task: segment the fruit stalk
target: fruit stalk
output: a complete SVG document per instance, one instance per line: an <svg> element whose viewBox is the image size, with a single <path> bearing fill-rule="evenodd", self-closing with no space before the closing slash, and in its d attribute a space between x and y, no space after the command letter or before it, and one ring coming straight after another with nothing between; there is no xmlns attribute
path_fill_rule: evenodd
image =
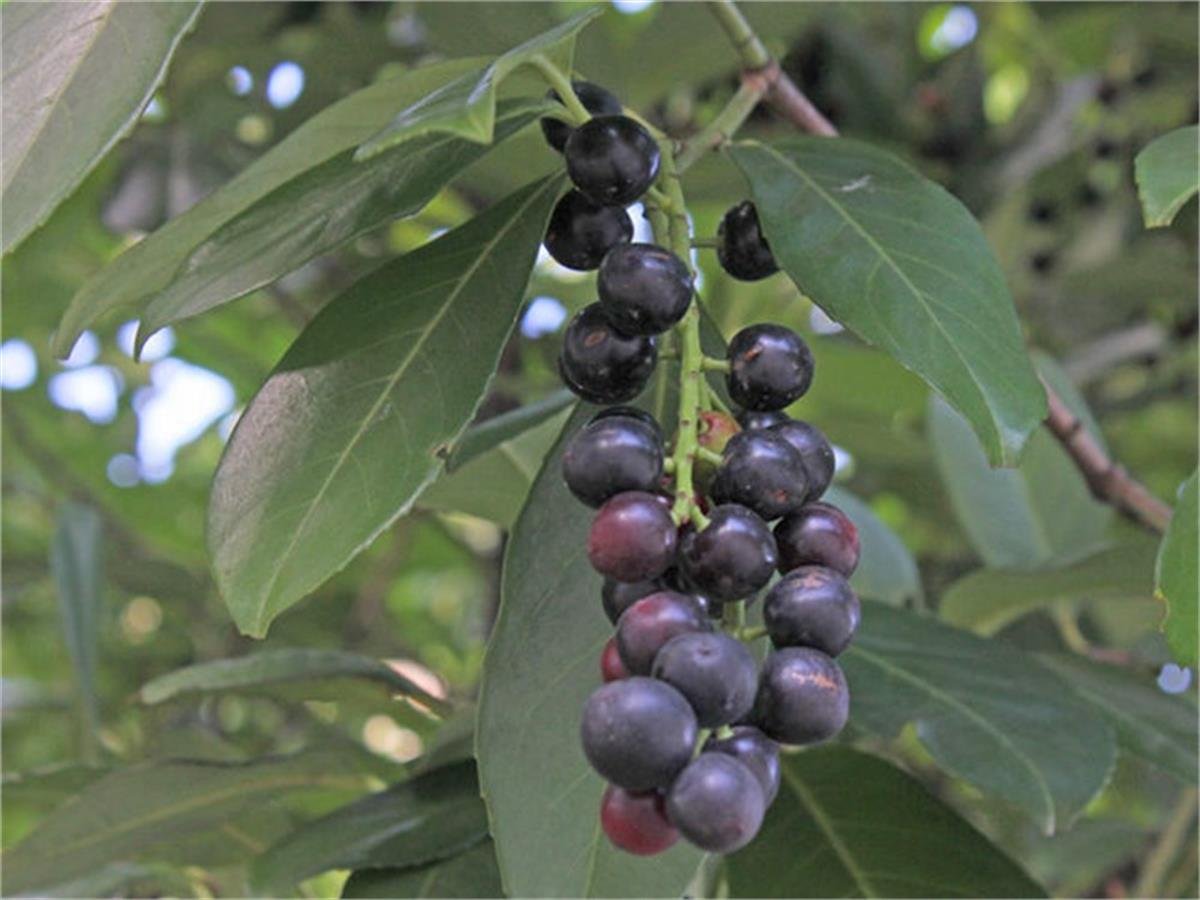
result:
<svg viewBox="0 0 1200 900"><path fill-rule="evenodd" d="M530 60L530 65L537 69L542 76L558 95L562 103L570 113L574 124L581 124L589 119L591 114L579 99L570 80L553 62L541 55L537 55Z"/></svg>

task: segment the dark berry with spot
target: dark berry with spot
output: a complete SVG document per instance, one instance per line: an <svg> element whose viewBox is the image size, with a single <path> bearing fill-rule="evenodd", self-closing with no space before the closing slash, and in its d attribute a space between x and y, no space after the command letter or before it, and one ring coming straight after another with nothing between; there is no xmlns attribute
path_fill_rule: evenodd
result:
<svg viewBox="0 0 1200 900"><path fill-rule="evenodd" d="M763 615L768 634L776 647L813 647L834 658L848 646L859 624L861 613L860 601L845 578L834 570L820 566L803 566L792 571L773 586L764 599Z"/></svg>
<svg viewBox="0 0 1200 900"><path fill-rule="evenodd" d="M779 569L781 573L787 573L801 566L815 565L828 567L848 577L856 570L860 555L860 546L857 528L845 513L831 504L822 501L808 504L776 525L774 535L778 549Z"/></svg>
<svg viewBox="0 0 1200 900"><path fill-rule="evenodd" d="M688 700L701 727L714 728L737 721L746 715L753 705L757 686L757 666L754 658L742 642L724 633L698 632L675 636L660 649L654 659L652 676L672 685Z"/></svg>
<svg viewBox="0 0 1200 900"><path fill-rule="evenodd" d="M754 204L747 200L732 207L724 215L718 229L717 244L717 254L720 265L728 274L737 279L747 281L762 280L778 271L778 266L762 231Z"/></svg>
<svg viewBox="0 0 1200 900"><path fill-rule="evenodd" d="M735 503L749 508L768 521L799 510L808 494L808 476L801 456L791 444L778 434L758 430L740 432L730 439L723 454L723 460L711 485L710 496L718 504Z"/></svg>
<svg viewBox="0 0 1200 900"><path fill-rule="evenodd" d="M701 849L717 853L730 853L748 844L760 830L766 807L764 793L756 777L747 766L732 756L722 753L701 753L682 772L671 787L667 797L667 812L672 823L687 840Z"/></svg>
<svg viewBox="0 0 1200 900"><path fill-rule="evenodd" d="M835 471L835 457L832 447L821 430L807 421L790 420L771 426L771 431L781 436L798 451L803 461L808 480L808 489L806 500L810 502L819 499L829 487Z"/></svg>
<svg viewBox="0 0 1200 900"><path fill-rule="evenodd" d="M627 678L630 674L625 668L620 658L614 637L607 641L601 653L600 666L602 680L606 683Z"/></svg>
<svg viewBox="0 0 1200 900"><path fill-rule="evenodd" d="M577 97L591 115L619 115L622 111L621 101L613 94L603 87L587 81L577 80L572 82L572 87ZM554 150L562 152L570 135L574 130L572 126L562 120L546 117L540 120L541 128L546 141ZM547 93L547 98L557 101L562 100L556 91L552 90Z"/></svg>
<svg viewBox="0 0 1200 900"><path fill-rule="evenodd" d="M749 596L768 582L777 562L775 542L768 525L750 509L736 504L724 504L714 508L709 515L709 524L701 531L688 531L682 539L680 557L687 579L701 592L721 602L736 600Z"/></svg>
<svg viewBox="0 0 1200 900"><path fill-rule="evenodd" d="M789 329L773 324L757 324L741 329L730 342L726 353L731 367L726 379L729 392L734 401L744 408L759 410L780 410L803 396L812 383L814 363L811 351L800 336Z"/></svg>
<svg viewBox="0 0 1200 900"><path fill-rule="evenodd" d="M663 579L645 580L628 583L616 581L610 578L605 579L601 592L603 608L607 617L615 625L624 611L635 602L648 595L662 590L666 584L666 575Z"/></svg>
<svg viewBox="0 0 1200 900"><path fill-rule="evenodd" d="M650 675L657 654L671 639L684 634L710 631L712 626L704 608L693 596L675 591L663 590L638 600L623 613L617 625L616 636L617 647L626 669L635 675Z"/></svg>
<svg viewBox="0 0 1200 900"><path fill-rule="evenodd" d="M768 806L772 803L778 793L781 777L778 745L754 726L740 725L732 728L732 734L726 737L711 736L702 748L706 752L725 753L739 760L748 767L759 780Z"/></svg>
<svg viewBox="0 0 1200 900"><path fill-rule="evenodd" d="M754 722L767 736L785 744L807 744L827 740L840 732L848 719L849 705L849 690L841 669L831 657L817 649L789 647L771 652L762 666L753 715Z"/></svg>
<svg viewBox="0 0 1200 900"><path fill-rule="evenodd" d="M619 494L604 503L594 518L587 540L587 553L592 566L604 576L620 581L633 582L658 578L673 564L677 545L677 529L668 507L653 494L634 491Z"/></svg>
<svg viewBox="0 0 1200 900"><path fill-rule="evenodd" d="M661 161L659 147L649 132L634 120L621 114L595 117L574 129L567 140L564 151L568 174L576 188L597 203L612 206L626 206L640 198L657 177Z"/></svg>
<svg viewBox="0 0 1200 900"><path fill-rule="evenodd" d="M578 191L573 190L564 195L557 203L550 219L544 242L547 251L553 259L567 268L583 271L597 269L604 257L613 247L631 241L634 231L633 222L624 209L596 203Z"/></svg>
<svg viewBox="0 0 1200 900"><path fill-rule="evenodd" d="M574 435L563 452L562 469L564 480L573 494L587 505L597 507L616 494L632 490L652 492L657 489L663 466L663 446L658 433L639 419L621 416L610 416L587 424Z"/></svg>
<svg viewBox="0 0 1200 900"><path fill-rule="evenodd" d="M633 335L657 335L669 329L683 318L691 301L693 291L692 276L685 262L668 250L652 244L622 244L613 248L605 257L598 272L597 285L600 303L612 323L622 332Z"/></svg>
<svg viewBox="0 0 1200 900"><path fill-rule="evenodd" d="M663 682L641 677L631 677L603 685L592 693L584 706L581 735L584 753L593 768L608 781L627 790L638 792L668 787L691 758L698 731L695 715L685 699L678 691Z"/></svg>
<svg viewBox="0 0 1200 900"><path fill-rule="evenodd" d="M600 819L603 832L615 846L624 851L638 856L651 856L665 851L677 842L679 834L667 817L664 796L656 791L636 793L611 785L606 788L601 802Z"/></svg>
<svg viewBox="0 0 1200 900"><path fill-rule="evenodd" d="M790 417L784 412L777 410L764 411L754 410L741 410L736 417L743 430L764 430L779 424L791 421Z"/></svg>
<svg viewBox="0 0 1200 900"><path fill-rule="evenodd" d="M560 374L568 388L585 400L595 403L612 403L630 400L642 391L654 370L657 359L657 346L654 338L626 336L615 329L604 315L598 304L593 303L576 314L566 328L559 359Z"/></svg>

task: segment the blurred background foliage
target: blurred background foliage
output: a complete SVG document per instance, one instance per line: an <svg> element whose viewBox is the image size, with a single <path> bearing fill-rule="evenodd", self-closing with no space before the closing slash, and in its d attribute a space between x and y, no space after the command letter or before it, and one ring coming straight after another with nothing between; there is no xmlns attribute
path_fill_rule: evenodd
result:
<svg viewBox="0 0 1200 900"><path fill-rule="evenodd" d="M139 124L44 225L3 262L3 846L11 846L63 801L112 767L176 755L232 761L306 746L333 753L363 779L275 797L223 827L95 873L75 893L244 894L246 859L297 823L387 781L437 743L455 740L424 712L356 683L335 679L323 698L286 688L179 697L148 707L138 691L150 680L188 664L286 646L348 651L391 661L428 690L469 707L497 604L501 547L561 416L444 480L340 574L279 620L261 645L238 635L208 575L202 530L209 481L235 417L312 314L364 271L425 242L556 163L533 128L491 153L418 215L373 232L247 298L155 336L140 364L130 358L133 325L117 318L86 334L65 363L51 358L47 343L72 294L124 248L198 200L327 104L383 75L437 58L497 54L575 11L569 3L210 3ZM994 4L749 3L746 12L787 70L844 133L888 147L959 196L983 222L1011 285L1030 346L1045 353L1084 397L1116 456L1166 500L1196 465L1196 202L1190 202L1170 229L1144 230L1132 175L1132 157L1154 137L1197 119L1195 3L1014 3ZM839 483L864 500L915 559L921 586L901 595L937 610L953 583L994 559L1009 522L955 494L954 482L982 478L948 426L941 440L925 384L831 324L783 275L750 285L723 277L709 251L699 251L703 297L726 336L745 322L774 319L809 335L822 377L795 412L821 425L839 449ZM575 67L683 138L719 109L737 87L736 67L706 12L696 4L617 2L580 40ZM970 790L933 770L912 740L905 761L1059 895L1123 895L1151 838L1174 808L1177 784L1129 759L1075 829L1045 840L1017 817L973 804ZM1069 598L1096 602L1004 620L999 637L1035 650L1088 646L1152 673L1171 691L1189 690L1190 673L1170 665L1146 582ZM592 299L590 279L540 261L528 305L481 419L555 392L554 359L564 317ZM1139 549L1137 530L1069 488L1071 510L1048 513L1075 557L1104 545ZM689 203L701 236L745 190L732 166L714 156L688 174ZM1030 494L1081 481L1044 434L1019 475ZM78 622L59 601L69 566L97 591L94 622ZM1196 896L1195 832L1161 882L1167 895ZM769 136L790 131L763 110L746 131ZM336 874L305 883L309 896L338 890ZM1018 569L1048 562L1034 554L1000 561Z"/></svg>

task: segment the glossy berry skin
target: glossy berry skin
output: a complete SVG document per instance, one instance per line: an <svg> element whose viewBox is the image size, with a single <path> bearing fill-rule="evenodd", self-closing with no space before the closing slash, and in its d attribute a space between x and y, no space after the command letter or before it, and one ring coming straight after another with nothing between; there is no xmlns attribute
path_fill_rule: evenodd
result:
<svg viewBox="0 0 1200 900"><path fill-rule="evenodd" d="M697 632L674 637L660 649L654 659L652 677L670 684L682 693L693 709L700 727L713 728L737 721L750 712L754 702L757 685L757 664L750 652L742 642L722 632L712 633Z"/></svg>
<svg viewBox="0 0 1200 900"><path fill-rule="evenodd" d="M743 430L764 430L776 425L791 421L790 417L784 412L776 410L769 411L747 410L741 410L736 417Z"/></svg>
<svg viewBox="0 0 1200 900"><path fill-rule="evenodd" d="M634 231L633 222L624 209L596 203L574 189L563 196L553 210L543 243L551 257L567 268L582 271L596 269L610 249L632 239Z"/></svg>
<svg viewBox="0 0 1200 900"><path fill-rule="evenodd" d="M653 579L663 574L674 562L677 540L676 526L666 505L652 494L634 491L619 494L609 500L598 510L587 539L587 553L592 566L604 576L620 581L631 582Z"/></svg>
<svg viewBox="0 0 1200 900"><path fill-rule="evenodd" d="M808 477L809 485L807 497L808 502L817 500L827 490L835 472L835 458L833 450L825 436L817 427L807 422L792 419L773 425L770 430L784 438L800 453Z"/></svg>
<svg viewBox="0 0 1200 900"><path fill-rule="evenodd" d="M699 532L688 531L682 540L680 558L686 577L701 592L721 602L741 599L755 592L769 581L777 561L775 542L769 528L762 518L746 507L735 504L725 504L711 509L708 526Z"/></svg>
<svg viewBox="0 0 1200 900"><path fill-rule="evenodd" d="M704 743L703 752L725 753L737 759L747 766L758 779L768 807L778 794L781 778L778 744L753 726L740 725L733 728L730 736L722 738L713 735Z"/></svg>
<svg viewBox="0 0 1200 900"><path fill-rule="evenodd" d="M808 494L808 477L799 453L785 439L769 431L743 431L733 436L726 446L721 464L711 486L710 496L718 504L735 503L749 508L768 521L799 510Z"/></svg>
<svg viewBox="0 0 1200 900"><path fill-rule="evenodd" d="M814 367L811 351L801 337L789 329L769 323L748 326L737 333L729 343L727 352L730 368L726 385L733 400L742 407L762 411L780 410L801 397L811 385Z"/></svg>
<svg viewBox="0 0 1200 900"><path fill-rule="evenodd" d="M777 648L793 646L813 647L834 658L848 646L858 626L861 615L860 601L844 577L834 570L819 566L803 566L792 571L772 587L765 597L763 611L764 623L773 643Z"/></svg>
<svg viewBox="0 0 1200 900"><path fill-rule="evenodd" d="M671 640L680 635L696 632L709 632L712 626L703 606L691 595L669 590L663 590L640 599L625 611L618 622L615 637L619 653L626 669L635 675L650 675L656 655Z"/></svg>
<svg viewBox="0 0 1200 900"><path fill-rule="evenodd" d="M594 118L574 129L567 140L564 151L568 174L576 188L597 203L610 206L626 206L640 198L657 177L661 160L659 148L653 137L633 119L619 114Z"/></svg>
<svg viewBox="0 0 1200 900"><path fill-rule="evenodd" d="M600 666L602 680L607 683L628 678L629 674L621 661L614 637L607 641L601 653Z"/></svg>
<svg viewBox="0 0 1200 900"><path fill-rule="evenodd" d="M652 856L667 850L677 842L679 834L667 817L664 796L656 791L635 793L610 785L606 789L601 802L600 819L603 832L615 846L624 851L638 856Z"/></svg>
<svg viewBox="0 0 1200 900"><path fill-rule="evenodd" d="M611 417L619 417L634 418L651 428L661 442L663 437L661 426L657 420L648 412L637 407L629 406L610 406L600 410L591 418L590 423L595 423Z"/></svg>
<svg viewBox="0 0 1200 900"><path fill-rule="evenodd" d="M631 335L655 335L666 331L682 319L691 301L693 290L691 274L686 264L671 251L652 244L632 243L616 245L603 259L597 277L597 286L600 302L611 322L622 332Z"/></svg>
<svg viewBox="0 0 1200 900"><path fill-rule="evenodd" d="M785 744L807 744L827 740L840 732L848 719L849 705L849 690L841 669L831 657L817 649L789 647L771 652L762 666L753 715L754 722L765 735Z"/></svg>
<svg viewBox="0 0 1200 900"><path fill-rule="evenodd" d="M779 569L782 574L807 565L825 566L849 577L857 567L860 556L860 545L856 525L840 510L828 502L809 503L777 524L774 533L779 552Z"/></svg>
<svg viewBox="0 0 1200 900"><path fill-rule="evenodd" d="M626 583L606 578L601 591L603 608L610 622L615 625L623 612L637 601L664 588L664 579L648 580Z"/></svg>
<svg viewBox="0 0 1200 900"><path fill-rule="evenodd" d="M752 840L761 826L766 807L766 801L758 780L746 765L728 754L704 752L689 763L672 785L667 797L667 812L672 823L687 840L704 850L719 853L730 853L744 846Z"/></svg>
<svg viewBox="0 0 1200 900"><path fill-rule="evenodd" d="M613 328L597 304L593 303L575 315L566 328L559 359L560 374L568 388L585 400L595 403L622 402L633 398L644 388L654 370L657 359L657 346L654 338L625 336Z"/></svg>
<svg viewBox="0 0 1200 900"><path fill-rule="evenodd" d="M586 505L597 507L616 494L633 490L652 492L657 489L663 466L663 446L657 432L642 421L631 417L611 416L587 424L574 435L562 454L562 469L564 480L573 494Z"/></svg>
<svg viewBox="0 0 1200 900"><path fill-rule="evenodd" d="M717 251L719 263L728 274L739 280L752 281L763 279L778 271L778 266L762 231L754 204L748 200L735 205L726 212L718 228Z"/></svg>
<svg viewBox="0 0 1200 900"><path fill-rule="evenodd" d="M632 677L603 685L593 692L585 703L581 727L581 736L584 753L593 768L609 782L630 791L639 792L667 787L689 761L697 735L697 723L693 712L681 694L669 685L649 678Z"/></svg>
<svg viewBox="0 0 1200 900"><path fill-rule="evenodd" d="M620 100L605 88L587 81L575 80L571 85L577 97L591 115L619 115L622 111L622 105ZM570 135L574 130L572 126L560 120L547 117L540 120L540 125L547 144L557 151L562 152ZM561 99L556 91L552 90L547 93L547 98L557 101Z"/></svg>

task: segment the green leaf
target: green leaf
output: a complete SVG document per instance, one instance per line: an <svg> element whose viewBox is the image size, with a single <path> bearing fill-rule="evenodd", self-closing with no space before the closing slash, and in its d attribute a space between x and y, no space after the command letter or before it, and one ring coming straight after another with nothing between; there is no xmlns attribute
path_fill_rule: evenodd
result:
<svg viewBox="0 0 1200 900"><path fill-rule="evenodd" d="M1043 569L1025 570L980 569L951 585L943 595L939 607L939 616L948 623L987 636L997 632L1022 616L1060 603L1091 602L1112 598L1133 601L1139 598L1150 599L1153 589L1152 583L1153 547L1146 542L1138 542L1103 548L1076 560Z"/></svg>
<svg viewBox="0 0 1200 900"><path fill-rule="evenodd" d="M1022 809L1048 834L1068 824L1106 784L1114 763L1116 749L1111 729L1055 675L1034 658L1010 645L977 637L923 617L867 601L864 605L862 625L852 645L840 658L851 688L851 715L856 726L885 735L896 735L908 722L915 722L917 737L943 769Z"/></svg>
<svg viewBox="0 0 1200 900"><path fill-rule="evenodd" d="M878 600L899 607L923 596L918 570L912 555L897 535L880 520L866 503L845 489L833 485L823 499L842 509L851 519L858 530L861 549L860 562L851 579L851 584L860 596Z"/></svg>
<svg viewBox="0 0 1200 900"><path fill-rule="evenodd" d="M57 587L59 613L67 649L73 667L85 729L86 740L94 747L95 732L99 725L99 704L96 687L98 627L103 581L103 562L101 550L102 522L97 512L90 507L68 501L60 510L54 537L50 550L50 565Z"/></svg>
<svg viewBox="0 0 1200 900"><path fill-rule="evenodd" d="M536 119L542 102L505 101L498 110L494 144L483 145L444 135L430 135L362 164L354 163L348 150L274 190L213 233L191 253L167 288L153 298L145 310L138 333L137 351L157 329L231 301L272 282L319 255L335 249L358 236L389 221L418 213L448 182L500 143Z"/></svg>
<svg viewBox="0 0 1200 900"><path fill-rule="evenodd" d="M362 799L300 827L265 852L253 865L250 880L256 892L278 897L299 882L330 869L381 868L417 866L450 857L480 842L487 834L486 813L478 792L474 762L467 762L432 770L411 780Z"/></svg>
<svg viewBox="0 0 1200 900"><path fill-rule="evenodd" d="M1013 465L1046 412L1044 394L1026 354L1013 306L1000 270L976 221L955 198L886 152L854 140L822 138L797 138L766 144L751 141L733 144L728 151L746 178L774 256L799 288L834 318L917 373L963 413L980 438L993 464Z"/></svg>
<svg viewBox="0 0 1200 900"><path fill-rule="evenodd" d="M829 746L783 757L781 790L756 840L726 862L732 897L1045 897L1037 884L977 830L908 775L882 759L843 747Z"/></svg>
<svg viewBox="0 0 1200 900"><path fill-rule="evenodd" d="M7 253L47 218L133 125L158 86L181 39L193 24L202 6L196 1L149 5L123 0L92 0L67 4L13 3L0 7L0 29L3 33L3 113L2 250Z"/></svg>
<svg viewBox="0 0 1200 900"><path fill-rule="evenodd" d="M1197 561L1198 525L1198 505L1197 472L1193 473L1180 487L1175 509L1160 548L1156 565L1156 596L1166 605L1166 616L1163 623L1163 629L1174 656L1180 664L1195 667L1197 663L1198 597L1198 565Z"/></svg>
<svg viewBox="0 0 1200 900"><path fill-rule="evenodd" d="M474 898L501 897L503 893L492 841L485 839L462 854L424 866L402 869L366 869L355 871L346 882L342 894L342 898Z"/></svg>
<svg viewBox="0 0 1200 900"><path fill-rule="evenodd" d="M581 406L564 427L559 441L547 457L509 540L504 563L501 608L485 659L476 742L481 783L504 886L508 896L619 897L679 896L696 872L702 856L683 842L653 860L631 856L613 848L598 827L598 809L604 783L589 767L580 749L577 724L583 703L600 682L598 665L600 650L613 631L600 606L600 579L586 560L585 543L592 512L572 497L561 479L560 458L564 442L594 414L594 407Z"/></svg>
<svg viewBox="0 0 1200 900"><path fill-rule="evenodd" d="M315 115L239 173L235 178L130 248L77 291L55 335L52 350L59 357L68 355L80 333L113 310L142 306L171 283L176 274L195 249L233 219L274 190L356 146L377 129L397 106L412 102L480 64L470 59L435 64L375 83L352 94Z"/></svg>
<svg viewBox="0 0 1200 900"><path fill-rule="evenodd" d="M593 6L503 54L488 66L467 73L401 110L387 126L362 144L356 152L355 159L364 160L414 138L433 133L453 134L471 142L490 143L493 137L498 88L509 75L540 55L566 73L571 71L576 35L603 11L602 7Z"/></svg>
<svg viewBox="0 0 1200 900"><path fill-rule="evenodd" d="M1142 205L1145 223L1148 228L1168 226L1182 207L1200 188L1200 126L1193 125L1177 129L1156 139L1139 152L1135 160L1135 176Z"/></svg>
<svg viewBox="0 0 1200 900"><path fill-rule="evenodd" d="M446 464L446 472L451 473L489 451L550 419L573 404L575 398L571 392L565 388L554 392L542 400L493 417L478 425L469 428L458 442Z"/></svg>
<svg viewBox="0 0 1200 900"><path fill-rule="evenodd" d="M79 795L47 816L27 838L2 855L6 894L27 893L79 877L110 862L144 856L147 850L160 844L178 841L291 791L331 787L350 788L363 786L363 776L347 770L345 753L309 752L286 757L269 758L243 763L226 763L187 761L157 761L135 765L113 772L84 789Z"/></svg>
<svg viewBox="0 0 1200 900"><path fill-rule="evenodd" d="M1152 676L1131 672L1115 666L1098 664L1075 656L1042 654L1040 660L1064 678L1079 696L1092 705L1095 712L1107 720L1115 730L1121 749L1147 761L1187 783L1196 784L1200 759L1197 752L1198 738L1197 708L1192 692L1185 697L1167 695L1158 688Z"/></svg>
<svg viewBox="0 0 1200 900"><path fill-rule="evenodd" d="M376 271L323 308L296 341L238 421L218 467L209 503L208 542L217 583L241 631L261 638L274 618L338 570L411 505L442 468L443 458L472 417L491 380L502 347L514 324L561 179L552 177L531 184L455 230Z"/></svg>

